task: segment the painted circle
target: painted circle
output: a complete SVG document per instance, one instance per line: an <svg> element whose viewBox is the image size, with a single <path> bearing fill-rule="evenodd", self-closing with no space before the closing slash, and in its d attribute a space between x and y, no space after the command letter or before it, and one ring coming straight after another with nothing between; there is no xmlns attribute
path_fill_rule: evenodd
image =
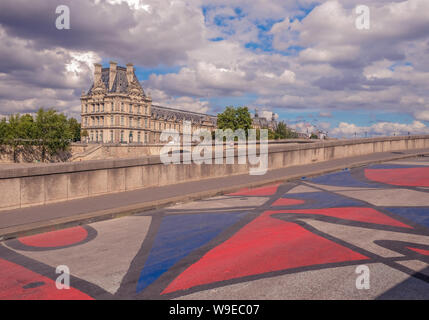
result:
<svg viewBox="0 0 429 320"><path fill-rule="evenodd" d="M50 248L63 247L76 244L86 239L88 235L88 231L84 228L80 226L76 226L78 227L74 227L61 230L53 231L35 235L23 237L18 239L21 243L27 246L33 247L46 248Z"/></svg>

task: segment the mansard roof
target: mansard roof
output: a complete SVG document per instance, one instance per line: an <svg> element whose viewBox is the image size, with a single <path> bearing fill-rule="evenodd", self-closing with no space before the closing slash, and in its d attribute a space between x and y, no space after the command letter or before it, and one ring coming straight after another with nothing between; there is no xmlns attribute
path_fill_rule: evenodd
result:
<svg viewBox="0 0 429 320"><path fill-rule="evenodd" d="M101 75L101 80L107 90L107 93L127 93L130 86L130 84L127 79L126 68L118 66L116 70L116 75L111 89L109 91L110 73L110 68L102 68ZM143 94L145 95L144 91L138 79L133 72L133 79L132 83L135 87L137 85ZM89 90L87 94L91 94L94 87L94 82Z"/></svg>
<svg viewBox="0 0 429 320"><path fill-rule="evenodd" d="M277 127L277 122L274 120L269 120L264 117L260 117L256 116L252 119L253 125L258 125L262 128L266 128L270 127L270 126L274 128Z"/></svg>
<svg viewBox="0 0 429 320"><path fill-rule="evenodd" d="M211 115L172 108L165 107L156 105L152 105L151 110L153 120L154 119L158 119L180 121L191 121L192 123L196 123L201 124L206 121L207 122L211 122L215 127L217 123L217 116Z"/></svg>

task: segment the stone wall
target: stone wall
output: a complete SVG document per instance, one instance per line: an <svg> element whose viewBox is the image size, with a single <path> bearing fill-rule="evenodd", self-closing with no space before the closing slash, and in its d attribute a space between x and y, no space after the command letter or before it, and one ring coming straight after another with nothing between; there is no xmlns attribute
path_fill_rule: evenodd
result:
<svg viewBox="0 0 429 320"><path fill-rule="evenodd" d="M32 206L68 200L137 189L226 176L244 174L249 172L249 164L239 164L235 155L233 164L223 164L219 165L195 164L165 165L161 163L159 156L147 156L136 159L99 160L65 163L57 163L34 166L18 167L0 170L0 210ZM287 145L270 145L268 157L268 170L331 160L381 152L429 148L429 136L409 136L404 137L378 138L324 142L286 146Z"/></svg>
<svg viewBox="0 0 429 320"><path fill-rule="evenodd" d="M28 163L41 162L42 156L42 151L41 147L35 146L17 146L14 151L12 147L4 145L0 145L0 163L12 163L16 162L21 163ZM45 154L45 162L62 162L67 161L71 158L72 154L71 150L67 151L64 151L52 156L51 157L47 151Z"/></svg>

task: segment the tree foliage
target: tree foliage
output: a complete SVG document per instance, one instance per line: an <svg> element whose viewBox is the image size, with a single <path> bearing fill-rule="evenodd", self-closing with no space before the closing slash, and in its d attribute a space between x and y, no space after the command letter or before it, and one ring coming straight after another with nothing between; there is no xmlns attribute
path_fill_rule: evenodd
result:
<svg viewBox="0 0 429 320"><path fill-rule="evenodd" d="M298 134L291 129L287 127L285 123L282 121L283 122L279 122L275 131L274 134L275 139L291 139L298 138Z"/></svg>
<svg viewBox="0 0 429 320"><path fill-rule="evenodd" d="M23 147L33 146L41 148L41 160L45 161L47 155L52 156L62 151L66 151L72 141L76 141L80 139L80 125L75 118L68 119L64 114L60 114L52 109L49 110L39 109L35 117L28 114L23 115L17 114L9 116L8 120L4 119L0 120L0 143L9 146L14 154L14 161L16 161L16 152L18 148Z"/></svg>
<svg viewBox="0 0 429 320"><path fill-rule="evenodd" d="M232 106L230 106L225 109L223 113L219 113L217 119L217 125L219 129L230 129L234 131L238 129L244 129L247 135L248 130L252 128L252 120L251 115L247 107L239 107L235 108Z"/></svg>

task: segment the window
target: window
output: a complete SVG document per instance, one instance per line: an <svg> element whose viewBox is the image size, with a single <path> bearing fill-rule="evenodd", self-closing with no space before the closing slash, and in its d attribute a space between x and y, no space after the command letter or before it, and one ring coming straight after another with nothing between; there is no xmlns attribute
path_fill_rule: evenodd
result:
<svg viewBox="0 0 429 320"><path fill-rule="evenodd" d="M148 126L148 120L149 119L145 118L145 128L149 127Z"/></svg>
<svg viewBox="0 0 429 320"><path fill-rule="evenodd" d="M124 126L124 116L121 116L121 126Z"/></svg>
<svg viewBox="0 0 429 320"><path fill-rule="evenodd" d="M103 131L100 131L100 142L103 142Z"/></svg>
<svg viewBox="0 0 429 320"><path fill-rule="evenodd" d="M129 112L132 113L133 113L133 106L131 103L129 106Z"/></svg>
<svg viewBox="0 0 429 320"><path fill-rule="evenodd" d="M141 134L142 133L138 132L138 143L142 142L141 141Z"/></svg>
<svg viewBox="0 0 429 320"><path fill-rule="evenodd" d="M121 110L123 113L124 109L124 104L125 103L121 102Z"/></svg>
<svg viewBox="0 0 429 320"><path fill-rule="evenodd" d="M137 106L137 113L140 114L140 110L141 112L140 107L140 106Z"/></svg>
<svg viewBox="0 0 429 320"><path fill-rule="evenodd" d="M110 118L110 123L113 127L114 123L114 118L112 115Z"/></svg>
<svg viewBox="0 0 429 320"><path fill-rule="evenodd" d="M95 112L95 104L93 104L92 107L93 110L91 111Z"/></svg>
<svg viewBox="0 0 429 320"><path fill-rule="evenodd" d="M113 130L111 130L110 133L110 142L114 143L113 142L114 138L113 134Z"/></svg>
<svg viewBox="0 0 429 320"><path fill-rule="evenodd" d="M145 114L149 113L148 112L148 109L146 105L145 107Z"/></svg>
<svg viewBox="0 0 429 320"><path fill-rule="evenodd" d="M129 126L132 127L133 125L133 118L131 117L129 117Z"/></svg>
<svg viewBox="0 0 429 320"><path fill-rule="evenodd" d="M85 113L89 112L88 111L88 106L89 105L85 104Z"/></svg>
<svg viewBox="0 0 429 320"><path fill-rule="evenodd" d="M104 112L104 102L101 106L102 108L102 112Z"/></svg>
<svg viewBox="0 0 429 320"><path fill-rule="evenodd" d="M124 131L121 131L120 140L121 143L125 142L124 141Z"/></svg>

